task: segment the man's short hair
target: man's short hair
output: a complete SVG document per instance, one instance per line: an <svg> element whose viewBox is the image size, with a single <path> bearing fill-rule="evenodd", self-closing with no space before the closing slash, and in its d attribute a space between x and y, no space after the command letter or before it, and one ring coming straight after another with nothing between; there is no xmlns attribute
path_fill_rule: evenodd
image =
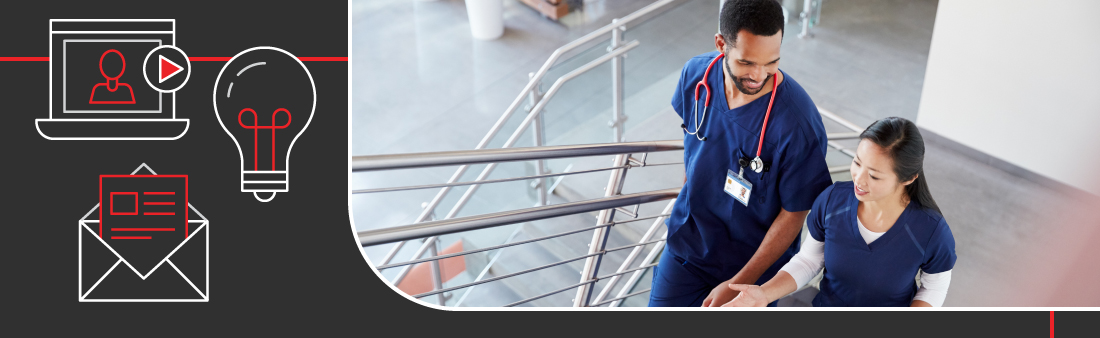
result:
<svg viewBox="0 0 1100 338"><path fill-rule="evenodd" d="M738 31L745 30L752 34L760 36L771 36L777 33L783 33L784 21L783 9L777 0L726 0L722 7L720 15L720 33L726 40L726 44L735 45Z"/></svg>

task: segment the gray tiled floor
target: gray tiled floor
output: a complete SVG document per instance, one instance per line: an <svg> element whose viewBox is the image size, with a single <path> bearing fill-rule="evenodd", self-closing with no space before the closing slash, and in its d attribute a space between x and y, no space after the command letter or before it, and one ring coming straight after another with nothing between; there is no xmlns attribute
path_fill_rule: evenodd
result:
<svg viewBox="0 0 1100 338"><path fill-rule="evenodd" d="M353 3L353 153L358 155L472 149L527 82L527 73L537 70L555 48L648 3L641 1L587 1L587 9L556 24L513 0L505 1L505 36L492 42L471 40L462 1L358 1ZM1048 261L1067 262L1065 255L1088 252L1087 239L1094 238L1100 203L1019 178L964 156L938 144L929 144L925 169L932 190L955 234L958 258L947 306L1046 306L1059 295L1050 288L1072 288L1059 304L1096 304L1071 269ZM790 21L784 41L781 68L799 81L817 104L861 126L886 116L916 117L937 5L937 1L851 0L825 2L814 39L797 39L798 21ZM668 101L684 60L712 48L716 2L711 0L691 0L662 16L627 31L624 39L643 42L625 61L627 141L680 138L679 119L669 110ZM606 64L566 85L546 111L547 144L566 144L610 142L608 71ZM435 190L353 196L352 214L360 230L409 224ZM534 201L525 181L484 186L461 215L529 207ZM426 184L447 181L454 167L353 175L353 188ZM683 177L682 166L643 168L631 172L623 190L633 192L676 186ZM578 198L600 197L608 176L602 173L571 176L562 183ZM572 164L572 171L608 165L607 157L548 161L555 173ZM543 89L558 75L597 56L601 47L568 59L548 74ZM534 174L529 163L503 163L491 179ZM480 245L501 242L514 228L463 235ZM498 147L521 119L514 116L490 146ZM436 214L442 217L465 189L459 189L446 198ZM677 162L679 152L651 155L650 162ZM1035 277L1021 271L1070 276L1066 282ZM830 151L829 165L845 165L850 159ZM366 248L369 257L380 257L389 246ZM645 205L642 214L656 214L664 204ZM471 181L484 165L473 166L462 179ZM492 294L489 284L473 294ZM530 135L523 136L519 145L531 145ZM826 121L828 131L844 131ZM501 297L514 300L526 295L509 294ZM847 174L836 174L833 179L845 180ZM409 247L399 257L412 255Z"/></svg>

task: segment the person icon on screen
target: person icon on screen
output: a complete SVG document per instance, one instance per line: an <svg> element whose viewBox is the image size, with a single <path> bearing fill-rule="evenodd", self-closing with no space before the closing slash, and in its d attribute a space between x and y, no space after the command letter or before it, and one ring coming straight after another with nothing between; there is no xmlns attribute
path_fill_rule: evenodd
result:
<svg viewBox="0 0 1100 338"><path fill-rule="evenodd" d="M99 69L106 81L105 83L97 83L94 87L88 104L136 104L132 87L128 84L119 82L120 77L122 76L125 70L125 60L121 52L115 49L111 49L104 52L99 61ZM111 53L117 54L122 63L122 66L117 75L113 77L108 76L103 68L103 61ZM120 88L126 89L119 92Z"/></svg>

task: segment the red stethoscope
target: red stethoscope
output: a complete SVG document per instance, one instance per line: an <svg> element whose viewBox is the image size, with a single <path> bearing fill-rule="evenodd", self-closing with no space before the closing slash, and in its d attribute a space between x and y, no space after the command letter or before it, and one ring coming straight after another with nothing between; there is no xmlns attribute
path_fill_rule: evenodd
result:
<svg viewBox="0 0 1100 338"><path fill-rule="evenodd" d="M700 133L700 126L705 120L711 96L710 88L706 81L709 77L709 72L717 61L724 57L724 52L710 62L706 70L703 77L697 84L694 91L693 118L695 122L696 132L689 131L685 124L681 124L682 129L687 133L691 135L695 135L699 141L706 141L707 138ZM761 160L760 156L767 124L774 101L778 83L777 79L773 79L773 88L761 130L756 156L753 160L742 159L738 161L742 168L747 165L754 171L758 173L766 170L767 165ZM702 118L699 117L698 110L700 94L700 86L705 90L705 95Z"/></svg>

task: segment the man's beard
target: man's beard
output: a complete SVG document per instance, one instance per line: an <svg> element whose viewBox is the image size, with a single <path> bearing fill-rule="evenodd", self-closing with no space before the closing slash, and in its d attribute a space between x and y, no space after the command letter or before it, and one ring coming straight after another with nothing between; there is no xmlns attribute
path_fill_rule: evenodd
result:
<svg viewBox="0 0 1100 338"><path fill-rule="evenodd" d="M763 90L765 86L762 84L758 89L752 90L744 86L742 81L748 81L752 79L748 77L737 78L733 78L735 87L742 93L748 95L754 95L758 93ZM768 80L774 76L774 74L769 74L763 82L765 85ZM730 67L724 62L726 69L727 67L727 73L732 75L732 73L728 71Z"/></svg>

